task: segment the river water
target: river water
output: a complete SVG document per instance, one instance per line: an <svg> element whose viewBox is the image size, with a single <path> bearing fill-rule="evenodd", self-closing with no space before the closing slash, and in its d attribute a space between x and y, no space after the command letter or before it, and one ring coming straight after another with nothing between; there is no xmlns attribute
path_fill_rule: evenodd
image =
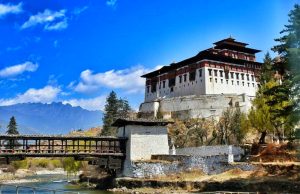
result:
<svg viewBox="0 0 300 194"><path fill-rule="evenodd" d="M28 177L25 179L30 179L39 180L39 182L29 183L12 184L7 186L3 186L2 189L2 194L9 194L16 193L16 190L12 185L28 186L31 187L41 188L41 190L37 190L34 194L43 194L52 193L48 191L42 189L60 190L78 192L81 194L112 194L112 192L103 191L84 188L80 187L79 185L75 185L67 182L68 178L64 175L36 175L34 176ZM19 190L19 194L33 194L32 190L28 188L22 188ZM57 194L61 193L62 192L57 192Z"/></svg>

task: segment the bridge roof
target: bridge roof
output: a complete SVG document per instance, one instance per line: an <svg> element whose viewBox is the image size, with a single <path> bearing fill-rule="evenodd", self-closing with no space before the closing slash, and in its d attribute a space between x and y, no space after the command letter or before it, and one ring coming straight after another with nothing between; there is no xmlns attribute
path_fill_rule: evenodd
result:
<svg viewBox="0 0 300 194"><path fill-rule="evenodd" d="M127 125L134 125L151 126L165 126L174 122L163 120L156 120L142 119L138 119L122 118L118 118L112 125L112 126L117 127L119 127Z"/></svg>
<svg viewBox="0 0 300 194"><path fill-rule="evenodd" d="M54 135L14 135L0 134L0 139L24 139L33 140L37 139L46 140L99 140L97 141L104 140L116 140L123 139L119 137L107 136L96 136L98 137L92 136L72 136ZM126 139L125 137L124 139Z"/></svg>

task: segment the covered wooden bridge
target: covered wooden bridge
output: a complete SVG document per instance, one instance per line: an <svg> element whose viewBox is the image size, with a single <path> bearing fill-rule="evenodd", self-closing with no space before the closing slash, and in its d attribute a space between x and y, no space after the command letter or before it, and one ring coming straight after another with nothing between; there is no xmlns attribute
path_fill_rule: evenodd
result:
<svg viewBox="0 0 300 194"><path fill-rule="evenodd" d="M106 137L102 136L98 137L70 136L53 136L31 135L0 135L0 158L8 160L24 159L27 157L73 157L79 160L87 160L90 158L97 158L101 159L110 158L124 159L126 152L126 142L127 138L121 137Z"/></svg>

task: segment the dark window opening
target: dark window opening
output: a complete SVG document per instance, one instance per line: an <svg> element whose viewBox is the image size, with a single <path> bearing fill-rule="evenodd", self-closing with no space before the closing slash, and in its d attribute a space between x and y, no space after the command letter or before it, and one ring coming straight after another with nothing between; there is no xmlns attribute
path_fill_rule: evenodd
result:
<svg viewBox="0 0 300 194"><path fill-rule="evenodd" d="M182 76L180 74L179 79L179 83L182 83Z"/></svg>
<svg viewBox="0 0 300 194"><path fill-rule="evenodd" d="M184 82L188 81L187 80L187 74L184 74Z"/></svg>
<svg viewBox="0 0 300 194"><path fill-rule="evenodd" d="M175 78L171 78L170 80L169 78L169 87L171 87L175 86Z"/></svg>
<svg viewBox="0 0 300 194"><path fill-rule="evenodd" d="M234 77L234 73L232 72L230 72L232 80Z"/></svg>
<svg viewBox="0 0 300 194"><path fill-rule="evenodd" d="M236 79L239 79L239 73L236 73Z"/></svg>
<svg viewBox="0 0 300 194"><path fill-rule="evenodd" d="M225 72L225 79L229 79L229 73L227 72Z"/></svg>
<svg viewBox="0 0 300 194"><path fill-rule="evenodd" d="M163 81L163 88L165 88L165 85L166 81Z"/></svg>
<svg viewBox="0 0 300 194"><path fill-rule="evenodd" d="M223 77L223 71L219 71L220 75L220 77Z"/></svg>
<svg viewBox="0 0 300 194"><path fill-rule="evenodd" d="M241 79L244 80L244 74L241 74Z"/></svg>
<svg viewBox="0 0 300 194"><path fill-rule="evenodd" d="M195 79L196 72L194 71L192 72L190 72L189 76L189 80L192 81L196 80Z"/></svg>
<svg viewBox="0 0 300 194"><path fill-rule="evenodd" d="M219 71L215 70L214 71L214 76L217 76L217 72Z"/></svg>
<svg viewBox="0 0 300 194"><path fill-rule="evenodd" d="M209 76L212 76L212 69L208 69L209 72Z"/></svg>
<svg viewBox="0 0 300 194"><path fill-rule="evenodd" d="M199 69L198 73L199 71L199 77L202 77L202 69Z"/></svg>
<svg viewBox="0 0 300 194"><path fill-rule="evenodd" d="M156 92L156 83L152 83L154 84L151 84L151 91L152 93Z"/></svg>
<svg viewBox="0 0 300 194"><path fill-rule="evenodd" d="M170 92L173 92L174 90L174 88L172 86L170 89Z"/></svg>

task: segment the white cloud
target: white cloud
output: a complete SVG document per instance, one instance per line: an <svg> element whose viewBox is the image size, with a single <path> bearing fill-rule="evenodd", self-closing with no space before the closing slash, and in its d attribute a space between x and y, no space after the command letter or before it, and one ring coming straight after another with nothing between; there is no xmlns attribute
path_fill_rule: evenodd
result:
<svg viewBox="0 0 300 194"><path fill-rule="evenodd" d="M80 76L80 81L74 88L75 91L84 93L94 91L102 87L114 89L123 89L131 93L140 92L144 91L145 80L139 76L151 71L153 71L142 66L138 66L122 70L112 70L102 73L95 73L89 69L82 72Z"/></svg>
<svg viewBox="0 0 300 194"><path fill-rule="evenodd" d="M13 77L21 74L25 72L33 72L37 70L38 68L38 64L35 64L29 61L26 61L26 62L22 64L18 64L13 66L7 67L3 69L0 70L0 78L4 78Z"/></svg>
<svg viewBox="0 0 300 194"><path fill-rule="evenodd" d="M81 98L82 99L74 99L66 100L61 103L65 104L69 104L75 107L75 106L79 106L85 109L90 110L103 110L104 108L105 103L106 99L106 96L97 96L99 97L85 99Z"/></svg>
<svg viewBox="0 0 300 194"><path fill-rule="evenodd" d="M48 85L43 88L39 89L32 88L27 90L26 92L22 94L18 94L15 98L5 99L0 99L0 105L3 106L11 105L21 103L29 103L27 102L36 103L38 102L43 103L49 103L54 101L57 97L61 90L59 89L61 88L50 86Z"/></svg>
<svg viewBox="0 0 300 194"><path fill-rule="evenodd" d="M79 8L75 8L73 11L73 13L74 15L78 15L87 10L88 8L88 6L86 6Z"/></svg>
<svg viewBox="0 0 300 194"><path fill-rule="evenodd" d="M30 16L30 17L21 27L21 29L24 29L36 26L37 25L44 25L44 29L47 30L61 30L67 28L68 24L67 19L65 14L67 10L63 9L59 11L52 11L48 9L47 9L43 11L45 12L39 12L38 14Z"/></svg>
<svg viewBox="0 0 300 194"><path fill-rule="evenodd" d="M115 8L113 7L116 7L117 1L118 0L107 0L106 3L107 6Z"/></svg>
<svg viewBox="0 0 300 194"><path fill-rule="evenodd" d="M20 3L16 5L6 4L0 4L0 18L8 14L17 14L23 11L22 8L22 3Z"/></svg>

